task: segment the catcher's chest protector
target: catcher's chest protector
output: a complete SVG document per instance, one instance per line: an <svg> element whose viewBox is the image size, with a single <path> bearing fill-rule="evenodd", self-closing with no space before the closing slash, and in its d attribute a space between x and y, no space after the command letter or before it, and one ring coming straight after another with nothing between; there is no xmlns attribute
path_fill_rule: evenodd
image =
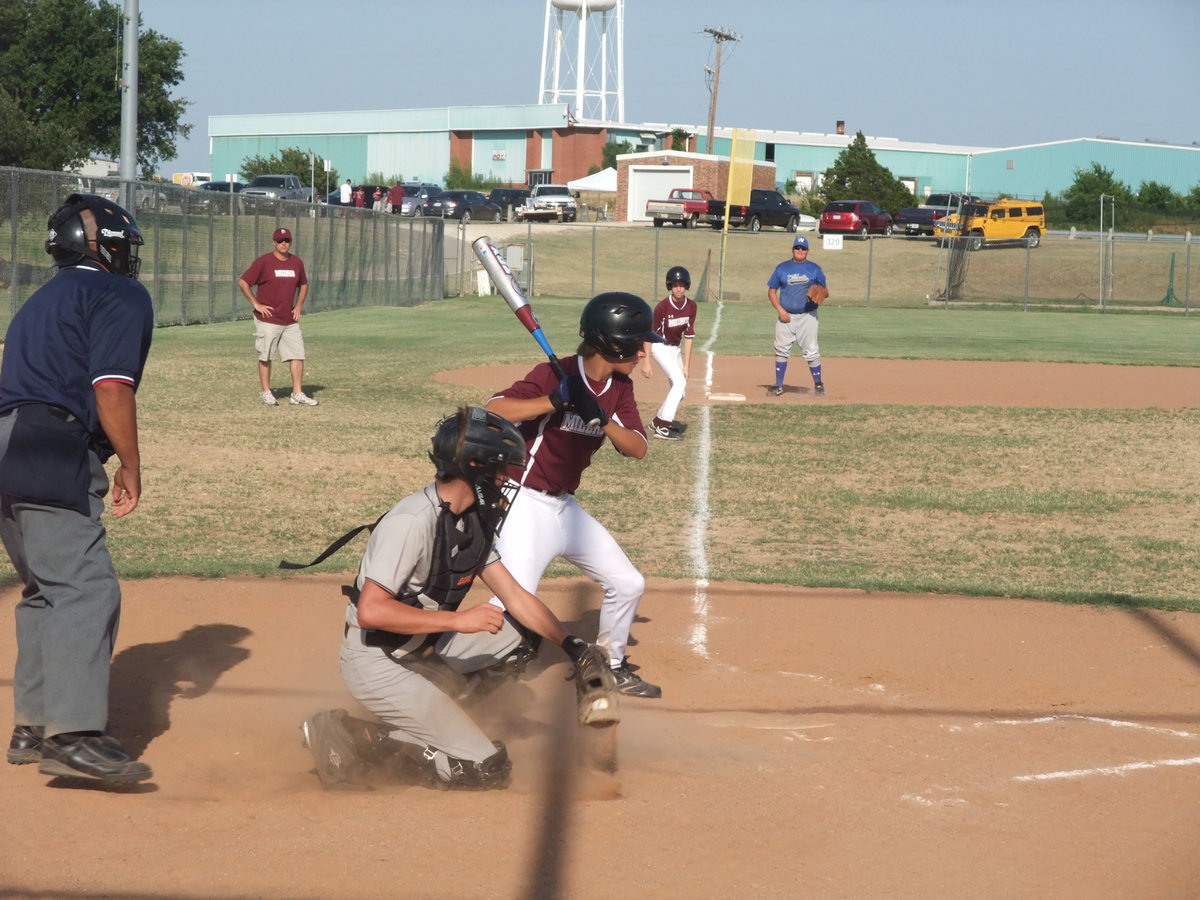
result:
<svg viewBox="0 0 1200 900"><path fill-rule="evenodd" d="M451 513L448 507L443 506L436 523L432 568L421 593L436 602L441 610L456 610L468 593L475 577L490 553L493 542L493 534L484 527L475 507L459 517Z"/></svg>

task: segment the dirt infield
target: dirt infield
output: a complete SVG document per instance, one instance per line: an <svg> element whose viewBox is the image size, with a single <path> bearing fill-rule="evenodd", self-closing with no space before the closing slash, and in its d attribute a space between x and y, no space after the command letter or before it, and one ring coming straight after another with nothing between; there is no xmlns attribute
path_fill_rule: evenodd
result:
<svg viewBox="0 0 1200 900"><path fill-rule="evenodd" d="M299 739L298 722L317 709L350 705L337 671L342 578L322 575L271 579L129 581L113 680L113 730L155 768L155 780L134 793L78 788L40 775L34 766L4 767L0 824L0 898L334 898L379 893L407 897L1192 897L1200 895L1200 816L1200 615L1004 600L650 580L631 650L647 678L664 686L662 701L627 700L616 736L618 771L604 772L584 764L591 748L572 722L573 698L558 652L543 650L543 669L502 691L480 721L507 744L516 768L509 791L450 795L391 783L364 794L321 791ZM804 388L770 402L869 402L1033 406L1200 406L1200 371L1189 369L829 360L826 401ZM595 634L599 590L583 579L557 579L544 585L545 600L583 635ZM719 364L709 392L761 402L770 360ZM0 628L0 722L11 721L12 627ZM480 387L505 383L508 367L438 376ZM651 402L662 387L658 373L638 394ZM19 592L1 592L10 610Z"/></svg>

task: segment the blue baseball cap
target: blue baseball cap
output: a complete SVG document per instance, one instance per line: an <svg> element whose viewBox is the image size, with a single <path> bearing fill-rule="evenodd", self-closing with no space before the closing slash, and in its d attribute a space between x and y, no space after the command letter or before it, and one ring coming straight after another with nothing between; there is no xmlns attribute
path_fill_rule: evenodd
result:
<svg viewBox="0 0 1200 900"><path fill-rule="evenodd" d="M797 236L793 243L793 249L801 248L802 249L809 249L809 244L806 238L802 236Z"/></svg>

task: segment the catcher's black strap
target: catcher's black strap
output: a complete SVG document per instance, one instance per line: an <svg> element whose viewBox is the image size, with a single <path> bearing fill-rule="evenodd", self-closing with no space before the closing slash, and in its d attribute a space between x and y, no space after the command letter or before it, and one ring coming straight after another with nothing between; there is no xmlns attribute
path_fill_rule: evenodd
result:
<svg viewBox="0 0 1200 900"><path fill-rule="evenodd" d="M333 542L320 554L313 560L305 565L282 560L278 563L278 568L288 570L296 570L311 567L319 564L338 551L363 531L371 532L380 523L386 512L372 523L354 528Z"/></svg>

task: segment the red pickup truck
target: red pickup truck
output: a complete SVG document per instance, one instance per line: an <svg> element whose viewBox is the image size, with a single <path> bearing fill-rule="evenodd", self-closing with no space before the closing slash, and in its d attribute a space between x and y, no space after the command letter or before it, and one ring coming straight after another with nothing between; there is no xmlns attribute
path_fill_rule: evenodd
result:
<svg viewBox="0 0 1200 900"><path fill-rule="evenodd" d="M648 200L646 207L646 216L652 218L655 227L661 227L666 222L672 222L687 228L695 228L707 212L709 202L714 199L711 193L705 189L678 188L671 191L668 198L664 200Z"/></svg>

